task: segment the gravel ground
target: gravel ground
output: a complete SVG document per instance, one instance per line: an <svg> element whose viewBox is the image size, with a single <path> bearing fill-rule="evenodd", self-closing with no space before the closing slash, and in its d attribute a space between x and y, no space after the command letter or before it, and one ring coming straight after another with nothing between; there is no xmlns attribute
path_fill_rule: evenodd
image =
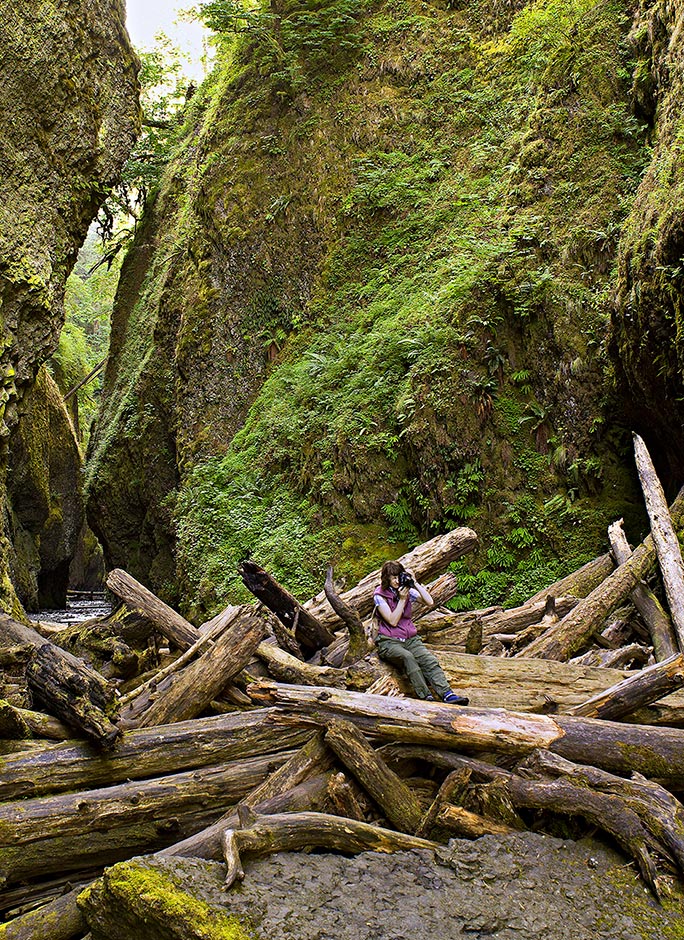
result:
<svg viewBox="0 0 684 940"><path fill-rule="evenodd" d="M496 940L673 940L684 937L682 895L671 898L662 907L653 899L622 856L593 840L577 842L529 833L500 837L485 837L474 842L454 840L436 854L423 851L388 856L369 852L354 858L325 854L284 853L247 864L245 882L225 893L221 888L224 870L221 864L191 859L151 858L147 862L169 875L184 890L226 914L237 914L260 940L416 940L492 938Z"/></svg>

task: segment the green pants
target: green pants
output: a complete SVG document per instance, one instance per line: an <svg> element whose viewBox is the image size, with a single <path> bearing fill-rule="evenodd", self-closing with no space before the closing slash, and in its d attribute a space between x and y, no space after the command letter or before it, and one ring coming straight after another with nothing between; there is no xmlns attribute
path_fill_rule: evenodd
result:
<svg viewBox="0 0 684 940"><path fill-rule="evenodd" d="M436 657L426 648L421 640L416 636L404 641L386 637L380 634L377 638L377 648L380 658L392 664L407 676L418 698L425 699L434 690L440 699L450 690L450 686Z"/></svg>

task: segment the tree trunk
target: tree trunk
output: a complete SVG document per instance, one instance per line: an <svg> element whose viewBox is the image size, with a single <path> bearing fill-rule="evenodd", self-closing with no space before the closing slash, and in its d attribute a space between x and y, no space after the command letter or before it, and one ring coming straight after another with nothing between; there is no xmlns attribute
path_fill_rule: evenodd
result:
<svg viewBox="0 0 684 940"><path fill-rule="evenodd" d="M575 607L573 611L552 627L541 637L527 646L523 653L527 657L562 660L566 659L588 642L598 630L610 612L630 594L655 563L655 550L653 537L649 536L634 552L627 562L620 566L598 587ZM684 490L682 488L672 506L672 513L678 526L684 517Z"/></svg>
<svg viewBox="0 0 684 940"><path fill-rule="evenodd" d="M35 737L63 741L75 736L74 731L58 720L42 713L13 706L6 702L0 700L0 739L15 738L21 739Z"/></svg>
<svg viewBox="0 0 684 940"><path fill-rule="evenodd" d="M28 685L37 698L43 701L49 712L103 747L109 747L119 734L108 715L115 712L114 689L97 673L90 669L70 653L49 642L36 631L4 615L0 615L0 644L8 646L29 646L33 649L31 661L26 668Z"/></svg>
<svg viewBox="0 0 684 940"><path fill-rule="evenodd" d="M651 530L679 648L684 652L684 565L678 539L661 484L653 466L650 455L642 438L638 434L633 434L636 463L651 525Z"/></svg>
<svg viewBox="0 0 684 940"><path fill-rule="evenodd" d="M440 810L436 818L436 824L450 830L458 837L475 839L485 835L504 835L516 831L513 827L501 822L489 819L458 806L445 805Z"/></svg>
<svg viewBox="0 0 684 940"><path fill-rule="evenodd" d="M367 851L388 853L416 849L435 849L437 845L429 841L353 820L319 813L300 813L268 816L243 816L241 822L244 828L227 830L224 836L224 852L227 869L225 884L228 888L237 880L241 881L244 877L242 855L261 856L284 851L294 851L309 847L317 847L355 854Z"/></svg>
<svg viewBox="0 0 684 940"><path fill-rule="evenodd" d="M83 733L87 738L103 748L111 748L121 732L109 718L116 715L116 705L113 688L103 679L70 654L43 640L43 645L36 650L25 672L29 685L35 695L55 716Z"/></svg>
<svg viewBox="0 0 684 940"><path fill-rule="evenodd" d="M107 577L107 587L130 607L138 611L149 620L153 622L160 633L183 650L190 646L197 640L199 635L196 628L131 576L121 569L113 569Z"/></svg>
<svg viewBox="0 0 684 940"><path fill-rule="evenodd" d="M675 632L670 618L654 594L644 583L639 583L629 597L637 610L641 615L649 630L656 660L662 661L677 653L679 649ZM621 519L607 528L612 551L618 564L622 565L628 560L632 553L623 528L623 520Z"/></svg>
<svg viewBox="0 0 684 940"><path fill-rule="evenodd" d="M69 872L91 865L106 865L133 855L149 852L198 830L216 818L225 806L239 801L277 765L287 759L287 753L242 760L228 764L151 780L131 782L107 788L0 805L0 883L15 883L52 872L57 861L62 872Z"/></svg>
<svg viewBox="0 0 684 940"><path fill-rule="evenodd" d="M545 748L575 762L591 764L616 773L639 772L677 790L684 787L684 730L610 722L580 717L535 715L492 709L455 706L330 689L319 689L262 682L249 687L249 691L255 701L279 706L300 722L302 713L310 720L325 724L336 718L343 718L352 722L365 734L388 740L478 751L523 755L537 748Z"/></svg>
<svg viewBox="0 0 684 940"><path fill-rule="evenodd" d="M0 940L71 940L84 936L88 930L88 926L76 903L77 896L84 890L82 885L36 909L22 915L0 926Z"/></svg>
<svg viewBox="0 0 684 940"><path fill-rule="evenodd" d="M574 572L539 591L528 600L526 604L533 604L539 601L543 602L549 594L555 597L569 596L577 598L584 598L596 589L615 569L614 559L607 553L589 562Z"/></svg>
<svg viewBox="0 0 684 940"><path fill-rule="evenodd" d="M684 656L678 654L626 678L597 695L570 709L568 714L608 720L617 720L663 697L684 686Z"/></svg>
<svg viewBox="0 0 684 940"><path fill-rule="evenodd" d="M257 655L267 666L270 674L279 681L295 684L324 685L329 685L341 688L346 686L347 670L330 666L316 666L303 662L273 643L265 641L259 644L256 651Z"/></svg>
<svg viewBox="0 0 684 940"><path fill-rule="evenodd" d="M306 811L321 811L326 808L330 771L307 779L285 791L260 802L252 807L256 812L268 815L282 813L296 813ZM226 831L239 825L237 806L234 806L229 814L223 816L215 823L179 842L159 850L156 854L162 856L174 856L220 860L223 858L222 847L223 838Z"/></svg>
<svg viewBox="0 0 684 940"><path fill-rule="evenodd" d="M444 535L438 536L420 545L399 559L401 563L412 570L420 583L426 583L445 571L451 562L476 548L478 540L475 532L467 528L458 528ZM378 570L368 575L354 587L340 595L343 601L357 610L361 617L367 616L372 610L374 590L380 582L380 571ZM320 624L331 631L342 629L344 625L332 609L323 592L304 604L304 608L312 614Z"/></svg>
<svg viewBox="0 0 684 940"><path fill-rule="evenodd" d="M577 706L634 675L626 670L602 668L530 659L475 656L429 647L437 656L451 686L458 689L469 698L472 706L491 708L500 707L515 711L552 714L569 712ZM684 725L684 692L669 696L662 704L642 708L632 718L644 724L657 724Z"/></svg>
<svg viewBox="0 0 684 940"><path fill-rule="evenodd" d="M268 609L272 611L287 628L291 629L297 642L305 654L310 654L331 643L335 638L331 630L320 623L314 614L307 610L267 572L253 561L246 560L241 563L239 572L244 584Z"/></svg>
<svg viewBox="0 0 684 940"><path fill-rule="evenodd" d="M298 747L312 735L312 728L304 726L288 727L279 724L274 709L257 709L249 712L217 716L155 728L128 732L105 757L84 742L67 743L3 756L0 780L0 802L72 790L89 790L130 780L158 777L182 771L241 760Z"/></svg>
<svg viewBox="0 0 684 940"><path fill-rule="evenodd" d="M197 660L166 680L167 685L159 688L157 696L148 709L133 723L139 727L149 727L193 718L201 713L229 682L235 676L247 665L263 636L264 624L262 619L253 615L251 607L245 607L242 612L222 634L211 648ZM122 713L122 720L126 720L126 713Z"/></svg>
<svg viewBox="0 0 684 940"><path fill-rule="evenodd" d="M389 769L381 757L374 751L361 732L348 722L334 719L330 722L325 737L326 742L342 763L358 781L380 807L389 821L400 831L414 833L419 826L422 815L420 803L410 789L394 772Z"/></svg>

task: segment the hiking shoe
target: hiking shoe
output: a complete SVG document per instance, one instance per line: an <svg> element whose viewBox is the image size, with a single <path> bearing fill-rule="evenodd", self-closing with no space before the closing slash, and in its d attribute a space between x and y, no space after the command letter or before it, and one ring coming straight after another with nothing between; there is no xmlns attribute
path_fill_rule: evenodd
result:
<svg viewBox="0 0 684 940"><path fill-rule="evenodd" d="M424 700L427 701L434 701L434 697L430 694L428 694L425 698Z"/></svg>
<svg viewBox="0 0 684 940"><path fill-rule="evenodd" d="M469 698L459 695L452 690L449 690L443 697L443 702L448 704L463 705L469 705Z"/></svg>

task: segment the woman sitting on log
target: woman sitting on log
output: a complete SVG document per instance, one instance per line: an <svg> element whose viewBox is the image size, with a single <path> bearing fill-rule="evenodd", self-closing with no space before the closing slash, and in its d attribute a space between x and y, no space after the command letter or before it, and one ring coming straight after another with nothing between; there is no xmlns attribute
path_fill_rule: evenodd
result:
<svg viewBox="0 0 684 940"><path fill-rule="evenodd" d="M425 587L416 581L411 572L398 561L387 561L381 569L381 585L375 589L374 598L378 620L377 650L380 657L400 669L408 678L418 699L434 701L433 690L443 702L467 706L469 699L459 695L452 690L437 659L424 645L417 635L417 629L411 617L413 601L420 597L427 605L432 605L433 599Z"/></svg>

